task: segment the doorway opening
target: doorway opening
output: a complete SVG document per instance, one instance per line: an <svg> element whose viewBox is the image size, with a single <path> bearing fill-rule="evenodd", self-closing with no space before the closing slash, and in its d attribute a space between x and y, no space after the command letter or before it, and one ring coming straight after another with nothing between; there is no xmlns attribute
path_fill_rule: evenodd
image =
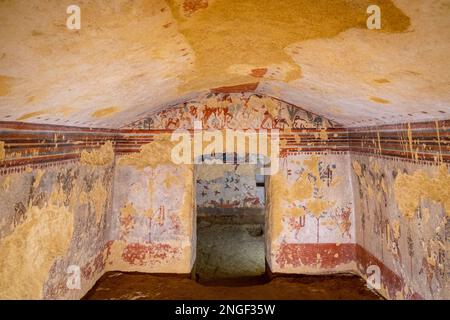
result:
<svg viewBox="0 0 450 320"><path fill-rule="evenodd" d="M265 231L265 200L266 179L261 173L262 162L257 160L253 161L238 161L236 154L233 163L228 162L219 164L204 163L196 165L196 200L197 222L197 250L195 272L197 281L203 284L216 285L247 285L251 283L265 283L266 264ZM225 159L226 155L222 154L220 158Z"/></svg>

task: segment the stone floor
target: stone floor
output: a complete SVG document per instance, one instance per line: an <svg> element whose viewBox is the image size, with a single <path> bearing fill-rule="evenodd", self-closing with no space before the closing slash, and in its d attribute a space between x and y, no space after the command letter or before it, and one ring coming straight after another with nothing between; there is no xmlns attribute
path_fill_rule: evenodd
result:
<svg viewBox="0 0 450 320"><path fill-rule="evenodd" d="M259 223L230 224L228 219L202 219L198 220L197 246L196 281L191 279L187 276L173 275L156 275L136 273L109 272L105 274L85 297L85 299L113 299L184 300L198 299L205 300L270 300L287 299L291 300L308 299L381 299L378 295L367 288L364 280L357 276L348 274L321 276L279 276L269 280L265 273L265 259L263 225Z"/></svg>
<svg viewBox="0 0 450 320"><path fill-rule="evenodd" d="M240 286L230 286L214 285L211 281L208 286L189 279L174 275L156 275L132 273L109 272L104 275L84 298L90 300L282 300L325 300L336 299L365 300L382 299L377 294L367 288L364 280L359 277L351 275L307 276L277 277L267 282L261 276L261 283L252 285Z"/></svg>
<svg viewBox="0 0 450 320"><path fill-rule="evenodd" d="M265 272L265 251L264 236L263 231L265 227L261 224L231 224L206 221L199 219L197 226L197 253L196 268L197 280L203 284L209 281L228 280L235 278L248 278L262 276Z"/></svg>

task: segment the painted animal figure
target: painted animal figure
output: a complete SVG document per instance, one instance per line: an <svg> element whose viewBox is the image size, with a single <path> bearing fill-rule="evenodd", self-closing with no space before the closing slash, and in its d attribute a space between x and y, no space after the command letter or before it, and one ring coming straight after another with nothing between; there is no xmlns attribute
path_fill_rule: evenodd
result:
<svg viewBox="0 0 450 320"><path fill-rule="evenodd" d="M281 129L285 129L283 128L289 127L289 125L285 118L281 118L277 116L274 120L274 128Z"/></svg>
<svg viewBox="0 0 450 320"><path fill-rule="evenodd" d="M179 118L175 119L173 118L169 118L168 122L167 123L165 128L168 129L175 129L179 128L180 123L180 119Z"/></svg>

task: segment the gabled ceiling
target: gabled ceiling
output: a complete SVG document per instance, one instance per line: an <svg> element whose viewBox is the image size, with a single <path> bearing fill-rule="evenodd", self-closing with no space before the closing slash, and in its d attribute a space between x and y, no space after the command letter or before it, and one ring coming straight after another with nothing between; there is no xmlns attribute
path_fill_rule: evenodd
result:
<svg viewBox="0 0 450 320"><path fill-rule="evenodd" d="M117 127L131 122L144 114L155 112L213 89L218 92L238 90L251 90L278 98L348 126L358 126L450 118L450 0L224 0L98 0L47 0L5 0L0 2L0 120L95 127ZM366 25L366 9L371 3L381 6L382 30L367 30ZM81 9L81 31L71 31L66 28L67 6L77 4Z"/></svg>

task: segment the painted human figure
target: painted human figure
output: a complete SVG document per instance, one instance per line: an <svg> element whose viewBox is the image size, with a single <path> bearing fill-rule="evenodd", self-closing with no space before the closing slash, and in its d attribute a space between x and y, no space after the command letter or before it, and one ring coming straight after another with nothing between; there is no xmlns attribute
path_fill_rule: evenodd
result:
<svg viewBox="0 0 450 320"><path fill-rule="evenodd" d="M273 124L274 120L271 114L267 111L264 112L264 117L261 123L260 128L263 129L271 129L273 128Z"/></svg>

